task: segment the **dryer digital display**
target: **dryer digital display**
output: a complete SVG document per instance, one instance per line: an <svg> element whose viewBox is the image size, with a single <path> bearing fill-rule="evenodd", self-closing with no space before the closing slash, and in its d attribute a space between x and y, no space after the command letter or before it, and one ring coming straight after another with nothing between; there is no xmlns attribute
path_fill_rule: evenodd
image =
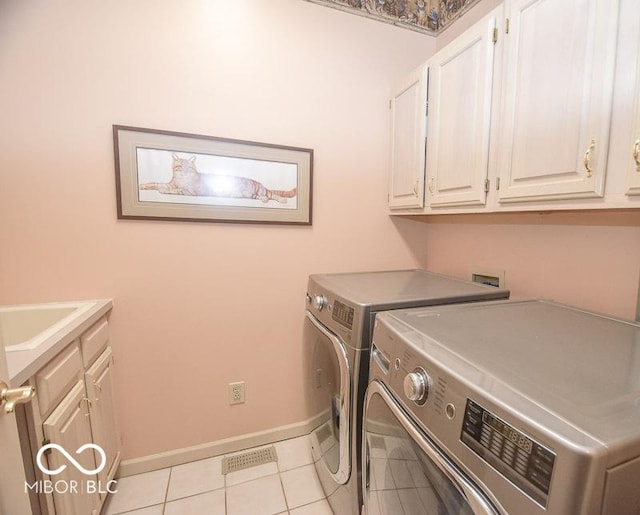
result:
<svg viewBox="0 0 640 515"><path fill-rule="evenodd" d="M555 454L537 442L532 438L507 423L472 400L468 399L463 422L461 440L477 454L542 506L546 507L547 500L555 458Z"/></svg>
<svg viewBox="0 0 640 515"><path fill-rule="evenodd" d="M348 329L352 329L353 325L354 315L354 308L347 305L339 301L335 300L333 305L332 316L333 320L348 328Z"/></svg>

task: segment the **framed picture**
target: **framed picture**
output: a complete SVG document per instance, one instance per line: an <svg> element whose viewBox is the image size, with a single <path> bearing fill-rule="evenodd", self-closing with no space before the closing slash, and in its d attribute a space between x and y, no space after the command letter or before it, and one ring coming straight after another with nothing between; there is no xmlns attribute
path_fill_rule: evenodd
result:
<svg viewBox="0 0 640 515"><path fill-rule="evenodd" d="M311 225L313 150L183 133L113 125L115 157L118 219L148 219L223 222L288 224Z"/></svg>

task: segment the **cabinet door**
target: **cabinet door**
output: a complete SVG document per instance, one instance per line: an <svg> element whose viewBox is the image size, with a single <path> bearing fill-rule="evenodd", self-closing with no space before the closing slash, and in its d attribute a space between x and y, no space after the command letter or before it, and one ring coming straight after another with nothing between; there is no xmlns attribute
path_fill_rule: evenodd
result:
<svg viewBox="0 0 640 515"><path fill-rule="evenodd" d="M91 400L90 417L94 443L100 446L106 454L107 463L103 470L98 475L101 485L106 488L108 480L112 480L120 460L120 440L116 417L113 378L113 358L111 348L107 348L85 374L85 380L88 398Z"/></svg>
<svg viewBox="0 0 640 515"><path fill-rule="evenodd" d="M628 145L628 159L627 163L628 176L627 174L628 195L640 195L640 25L637 15L628 34L624 34L636 43L633 47L635 54L635 86L634 93L635 99L633 113L631 135Z"/></svg>
<svg viewBox="0 0 640 515"><path fill-rule="evenodd" d="M391 168L389 190L389 208L418 208L424 206L424 169L425 149L427 82L428 67L421 66L402 81L395 89L390 102L392 123L391 134Z"/></svg>
<svg viewBox="0 0 640 515"><path fill-rule="evenodd" d="M631 163L629 167L628 178L628 188L627 195L640 195L640 109L638 109L636 125L633 135L633 140L630 146Z"/></svg>
<svg viewBox="0 0 640 515"><path fill-rule="evenodd" d="M486 197L485 186L488 170L489 142L495 43L494 34L498 19L502 19L502 7L476 24L429 60L428 111L428 131L426 161L426 169L428 180L427 204L431 206L474 205L484 205Z"/></svg>
<svg viewBox="0 0 640 515"><path fill-rule="evenodd" d="M43 424L44 437L51 443L58 444L86 470L96 470L96 458L93 450L88 449L76 455L77 450L84 445L92 442L91 428L88 413L84 382L79 380L69 393ZM53 495L56 514L73 515L88 515L98 512L100 503L98 494L85 487L88 481L97 482L96 474L86 475L69 462L65 456L56 449L52 449L47 458L48 468L53 471L62 466L66 467L60 473L51 476L51 481L64 487L54 488ZM76 491L71 490L71 485L76 485ZM65 491L68 484L69 490Z"/></svg>
<svg viewBox="0 0 640 515"><path fill-rule="evenodd" d="M500 116L498 171L500 178L500 202L526 200L598 197L603 195L612 99L618 5L617 0L507 0L505 12L509 23L508 33L505 38L505 71L503 75L503 100Z"/></svg>

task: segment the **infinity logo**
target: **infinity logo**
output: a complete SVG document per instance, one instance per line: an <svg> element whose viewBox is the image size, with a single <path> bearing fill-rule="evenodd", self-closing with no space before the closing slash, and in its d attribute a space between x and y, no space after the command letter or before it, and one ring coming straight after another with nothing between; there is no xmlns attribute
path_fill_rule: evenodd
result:
<svg viewBox="0 0 640 515"><path fill-rule="evenodd" d="M54 470L49 470L42 462L42 457L48 449L55 449L62 453L67 459L74 466L82 473L86 475L93 475L102 471L106 465L106 455L103 449L98 445L91 443L83 445L76 450L74 454L78 455L87 449L95 449L101 457L101 463L96 469L92 470L85 469L80 463L61 446L54 443L49 443L40 448L36 456L36 460L38 467L43 473L51 475L57 475L66 469L67 465L62 465Z"/></svg>

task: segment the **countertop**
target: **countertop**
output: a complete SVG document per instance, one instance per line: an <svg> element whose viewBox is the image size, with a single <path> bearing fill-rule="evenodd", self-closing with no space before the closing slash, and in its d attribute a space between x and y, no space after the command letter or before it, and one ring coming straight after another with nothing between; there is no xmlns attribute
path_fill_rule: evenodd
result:
<svg viewBox="0 0 640 515"><path fill-rule="evenodd" d="M23 384L62 350L76 339L113 308L113 303L111 299L98 299L100 300L82 301L95 303L82 317L68 324L53 335L45 342L35 349L29 350L6 352L6 358L9 375L9 386L15 388Z"/></svg>

